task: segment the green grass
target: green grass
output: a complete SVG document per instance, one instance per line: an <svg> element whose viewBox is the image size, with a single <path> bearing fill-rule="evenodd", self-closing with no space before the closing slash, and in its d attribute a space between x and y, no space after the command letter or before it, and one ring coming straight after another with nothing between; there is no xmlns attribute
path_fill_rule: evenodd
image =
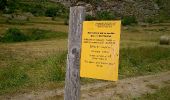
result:
<svg viewBox="0 0 170 100"><path fill-rule="evenodd" d="M23 71L20 67L13 65L9 67L4 69L0 69L0 94L5 92L7 91L11 91L13 89L17 89L17 87L19 87L26 83L29 79L27 75L24 71L24 69Z"/></svg>
<svg viewBox="0 0 170 100"><path fill-rule="evenodd" d="M17 42L30 41L39 40L46 39L50 39L54 38L63 39L67 37L67 33L63 32L56 32L48 30L38 29L29 29L25 30L26 33L21 32L20 29L14 28L9 28L0 39L0 42L6 42L4 43L9 42L7 43L12 42Z"/></svg>
<svg viewBox="0 0 170 100"><path fill-rule="evenodd" d="M161 46L157 46L153 47L148 47L130 48L124 48L120 50L120 63L119 72L120 78L130 77L133 76L149 74L158 72L165 71L170 69L170 50L169 48L159 47Z"/></svg>
<svg viewBox="0 0 170 100"><path fill-rule="evenodd" d="M11 24L7 23L0 16L0 36L4 36L1 34L5 32L8 28L15 27L21 30L21 32L25 34L30 37L31 37L29 41L25 42L17 43L0 43L0 95L2 94L13 93L30 90L30 91L40 89L52 89L60 87L63 87L64 83L66 62L66 50L67 40L62 38L67 38L68 26L62 24L64 20L59 18L53 21L48 17L32 17L29 21L25 21L23 25L18 22L14 20ZM170 46L158 46L159 41L159 37L164 34L168 34L170 29L169 27L165 25L168 28L164 28L160 26L152 26L146 27L134 26L130 26L127 30L123 30L121 36L120 64L119 69L119 77L120 79L124 78L137 76L150 74L157 73L164 71L170 70ZM81 81L85 84L91 82L95 81L92 79L83 78ZM33 41L35 40L42 40L40 41Z"/></svg>
<svg viewBox="0 0 170 100"><path fill-rule="evenodd" d="M16 92L18 89L25 88L37 88L44 84L44 83L55 82L60 82L64 81L65 77L65 74L66 52L62 52L58 55L55 55L47 57L48 58L40 59L38 60L29 64L25 64L21 62L20 63L14 62L9 65L5 68L1 68L0 71L0 94Z"/></svg>
<svg viewBox="0 0 170 100"><path fill-rule="evenodd" d="M167 86L159 90L155 93L151 94L146 94L141 97L133 99L136 100L170 100L170 86Z"/></svg>
<svg viewBox="0 0 170 100"><path fill-rule="evenodd" d="M15 62L15 61L10 64L7 68L4 68L0 69L1 74L0 75L1 80L0 83L1 88L0 89L0 94L11 92L11 88L14 91L20 87L25 86L25 88L33 88L35 89L44 84L47 84L51 82L55 82L59 83L63 81L64 81L65 77L66 57L66 52L61 52L60 54L48 56L31 63L25 64L21 62L19 63ZM151 74L163 71L169 70L170 68L170 49L162 47L157 46L155 47L149 47L129 48L125 48L121 49L120 54L120 65L119 72L120 78L124 78L129 77L142 75ZM88 81L91 82L88 80L82 80L84 84Z"/></svg>
<svg viewBox="0 0 170 100"><path fill-rule="evenodd" d="M30 40L36 40L45 39L56 38L60 39L67 38L67 33L63 32L55 32L50 30L36 29L28 29L28 32L32 34L29 34Z"/></svg>

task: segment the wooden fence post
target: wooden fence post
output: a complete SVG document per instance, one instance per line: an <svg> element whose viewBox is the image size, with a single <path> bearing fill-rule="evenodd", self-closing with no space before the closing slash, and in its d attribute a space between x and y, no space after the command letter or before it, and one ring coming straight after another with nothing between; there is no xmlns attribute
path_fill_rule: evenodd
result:
<svg viewBox="0 0 170 100"><path fill-rule="evenodd" d="M81 42L82 30L83 22L85 18L85 7L81 6L75 6L70 8L70 12L69 27L68 45L67 65L65 83L65 89L64 100L79 100L80 98L80 60Z"/></svg>

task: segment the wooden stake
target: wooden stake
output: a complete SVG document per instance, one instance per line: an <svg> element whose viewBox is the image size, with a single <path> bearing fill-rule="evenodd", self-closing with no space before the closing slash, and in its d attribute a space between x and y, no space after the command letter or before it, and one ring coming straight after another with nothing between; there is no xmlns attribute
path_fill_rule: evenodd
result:
<svg viewBox="0 0 170 100"><path fill-rule="evenodd" d="M85 18L85 7L81 6L75 6L70 8L70 12L69 29L68 46L67 64L67 68L65 82L65 89L64 100L80 100L80 60L81 42L82 30L83 22Z"/></svg>

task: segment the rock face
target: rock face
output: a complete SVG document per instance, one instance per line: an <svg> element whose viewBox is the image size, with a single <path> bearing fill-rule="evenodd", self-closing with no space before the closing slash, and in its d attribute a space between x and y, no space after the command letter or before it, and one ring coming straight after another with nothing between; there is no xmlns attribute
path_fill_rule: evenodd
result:
<svg viewBox="0 0 170 100"><path fill-rule="evenodd" d="M152 0L101 0L97 5L91 4L87 4L86 2L87 12L88 14L95 15L97 11L109 11L113 13L116 17L129 16L134 16L140 21L147 19L151 17L153 17L158 14L159 9L158 5ZM51 0L54 1L59 2L67 6L70 6L70 2L69 1L71 0Z"/></svg>
<svg viewBox="0 0 170 100"><path fill-rule="evenodd" d="M135 16L138 20L142 20L146 19L150 17L154 17L154 15L156 15L158 11L158 7L157 9L153 1L151 0L112 0L114 1L106 2L104 3L106 4L102 4L96 8L100 9L99 8L101 9L99 10L105 10L110 11L116 15L117 16Z"/></svg>

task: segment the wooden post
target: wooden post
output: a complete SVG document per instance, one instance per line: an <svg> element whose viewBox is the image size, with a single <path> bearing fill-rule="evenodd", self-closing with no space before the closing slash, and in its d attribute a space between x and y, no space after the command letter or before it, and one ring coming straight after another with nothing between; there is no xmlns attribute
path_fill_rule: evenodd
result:
<svg viewBox="0 0 170 100"><path fill-rule="evenodd" d="M64 100L79 100L80 98L80 60L81 42L82 30L83 22L85 18L85 7L81 6L75 6L70 8L70 12L69 27L68 45L67 65L67 68L65 82L65 89Z"/></svg>

